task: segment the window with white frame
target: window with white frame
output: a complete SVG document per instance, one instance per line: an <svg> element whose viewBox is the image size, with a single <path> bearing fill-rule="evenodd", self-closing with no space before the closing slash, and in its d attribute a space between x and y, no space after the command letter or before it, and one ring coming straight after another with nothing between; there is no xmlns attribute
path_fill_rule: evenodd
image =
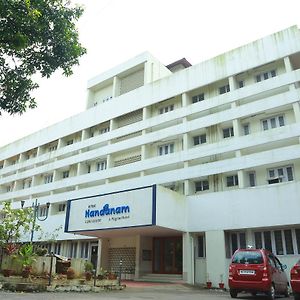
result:
<svg viewBox="0 0 300 300"><path fill-rule="evenodd" d="M76 258L77 256L77 242L71 242L70 245L70 249L69 247L70 252L68 253L70 253L69 257L72 258Z"/></svg>
<svg viewBox="0 0 300 300"><path fill-rule="evenodd" d="M107 167L107 162L108 161L104 160L97 163L97 171L105 170Z"/></svg>
<svg viewBox="0 0 300 300"><path fill-rule="evenodd" d="M166 106L159 109L159 114L163 114L174 110L174 104L172 104L167 106Z"/></svg>
<svg viewBox="0 0 300 300"><path fill-rule="evenodd" d="M249 186L252 187L256 186L256 176L255 171L252 171L248 172L248 174Z"/></svg>
<svg viewBox="0 0 300 300"><path fill-rule="evenodd" d="M238 80L238 88L241 88L245 86L245 84L244 80L240 80L239 82Z"/></svg>
<svg viewBox="0 0 300 300"><path fill-rule="evenodd" d="M65 171L63 171L62 177L64 178L68 178L69 176L69 170Z"/></svg>
<svg viewBox="0 0 300 300"><path fill-rule="evenodd" d="M268 182L269 184L273 184L282 182L293 181L294 179L293 170L293 166L289 165L290 166L286 166L269 169L267 170L268 174Z"/></svg>
<svg viewBox="0 0 300 300"><path fill-rule="evenodd" d="M202 134L200 135L194 136L193 139L194 145L196 145L203 144L207 142L206 135L207 134Z"/></svg>
<svg viewBox="0 0 300 300"><path fill-rule="evenodd" d="M199 235L197 238L197 257L200 258L204 258L206 257L205 246L205 236L203 235Z"/></svg>
<svg viewBox="0 0 300 300"><path fill-rule="evenodd" d="M48 174L44 176L44 182L45 184L50 183L53 181L53 174Z"/></svg>
<svg viewBox="0 0 300 300"><path fill-rule="evenodd" d="M235 175L231 175L226 177L226 186L229 187L238 186L238 176L236 173Z"/></svg>
<svg viewBox="0 0 300 300"><path fill-rule="evenodd" d="M54 253L60 255L61 253L61 243L56 243L54 249Z"/></svg>
<svg viewBox="0 0 300 300"><path fill-rule="evenodd" d="M66 207L66 204L64 203L60 203L58 206L58 211L60 212L64 212Z"/></svg>
<svg viewBox="0 0 300 300"><path fill-rule="evenodd" d="M243 124L243 131L244 135L249 135L250 133L250 126L248 122L247 124Z"/></svg>
<svg viewBox="0 0 300 300"><path fill-rule="evenodd" d="M209 182L206 178L206 180L200 180L195 182L195 192L199 192L207 190L209 190Z"/></svg>
<svg viewBox="0 0 300 300"><path fill-rule="evenodd" d="M233 127L228 127L230 128L223 128L223 138L227 138L232 137L234 136L234 132Z"/></svg>
<svg viewBox="0 0 300 300"><path fill-rule="evenodd" d="M224 94L225 93L230 92L230 87L228 83L227 85L226 85L219 87L219 94Z"/></svg>
<svg viewBox="0 0 300 300"><path fill-rule="evenodd" d="M262 120L261 122L262 124L262 128L263 130L267 130L275 128L284 126L285 124L284 116L283 115L279 115L279 116L270 117L270 118Z"/></svg>
<svg viewBox="0 0 300 300"><path fill-rule="evenodd" d="M273 252L279 255L291 255L300 254L300 229L277 229L279 230L265 231L260 231L254 232L255 248L264 248Z"/></svg>
<svg viewBox="0 0 300 300"><path fill-rule="evenodd" d="M74 143L74 141L75 140L71 139L67 141L66 145L70 145Z"/></svg>
<svg viewBox="0 0 300 300"><path fill-rule="evenodd" d="M258 82L269 79L270 78L274 77L278 74L276 74L276 70L271 70L269 71L268 71L261 73L257 75L256 76L256 82Z"/></svg>
<svg viewBox="0 0 300 300"><path fill-rule="evenodd" d="M165 144L158 147L158 153L161 157L161 155L166 155L174 152L174 143L167 143L169 144Z"/></svg>
<svg viewBox="0 0 300 300"><path fill-rule="evenodd" d="M199 94L194 96L192 96L192 103L196 103L204 100L204 93Z"/></svg>
<svg viewBox="0 0 300 300"><path fill-rule="evenodd" d="M48 212L48 207L44 205L45 206L40 206L38 212L38 216L41 217L46 217Z"/></svg>
<svg viewBox="0 0 300 300"><path fill-rule="evenodd" d="M99 133L100 131L100 134L103 134L109 132L110 129L109 126L101 129L100 129Z"/></svg>
<svg viewBox="0 0 300 300"><path fill-rule="evenodd" d="M80 257L83 258L88 258L89 242L81 242L80 249Z"/></svg>
<svg viewBox="0 0 300 300"><path fill-rule="evenodd" d="M245 249L246 247L246 233L244 232L229 232L228 238L229 246L228 244L229 248L230 256L238 249Z"/></svg>
<svg viewBox="0 0 300 300"><path fill-rule="evenodd" d="M57 145L52 145L48 148L49 152L51 152L57 150Z"/></svg>

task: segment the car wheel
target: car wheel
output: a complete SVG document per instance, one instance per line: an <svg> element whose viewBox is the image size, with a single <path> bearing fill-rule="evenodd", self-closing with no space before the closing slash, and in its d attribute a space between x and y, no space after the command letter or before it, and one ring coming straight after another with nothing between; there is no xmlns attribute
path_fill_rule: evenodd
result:
<svg viewBox="0 0 300 300"><path fill-rule="evenodd" d="M269 300L274 300L275 298L275 288L273 284L272 284L268 293L267 294Z"/></svg>
<svg viewBox="0 0 300 300"><path fill-rule="evenodd" d="M238 294L236 290L234 290L230 289L230 294L231 298L237 298L237 294Z"/></svg>

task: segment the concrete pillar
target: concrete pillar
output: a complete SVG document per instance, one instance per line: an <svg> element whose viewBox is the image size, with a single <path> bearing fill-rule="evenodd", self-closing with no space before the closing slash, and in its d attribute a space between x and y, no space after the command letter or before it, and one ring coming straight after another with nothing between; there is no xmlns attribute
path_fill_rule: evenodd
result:
<svg viewBox="0 0 300 300"><path fill-rule="evenodd" d="M207 277L212 283L212 287L217 287L220 280L220 276L226 277L228 271L226 267L226 262L225 239L225 235L223 230L213 230L205 232L206 242L206 253L207 273Z"/></svg>
<svg viewBox="0 0 300 300"><path fill-rule="evenodd" d="M140 277L140 268L141 258L140 260L141 254L141 236L137 234L135 242L136 250L135 267L135 273L134 278L137 279Z"/></svg>
<svg viewBox="0 0 300 300"><path fill-rule="evenodd" d="M234 76L230 76L228 80L229 80L229 84L230 90L231 91L235 90L237 88L237 84L236 80Z"/></svg>
<svg viewBox="0 0 300 300"><path fill-rule="evenodd" d="M293 109L296 122L300 122L300 107L299 102L295 102L294 104L293 102Z"/></svg>
<svg viewBox="0 0 300 300"><path fill-rule="evenodd" d="M144 63L144 84L150 83L153 82L153 63L150 61L148 61Z"/></svg>
<svg viewBox="0 0 300 300"><path fill-rule="evenodd" d="M118 97L120 94L120 80L116 75L113 79L113 87L112 96L114 97Z"/></svg>
<svg viewBox="0 0 300 300"><path fill-rule="evenodd" d="M183 93L182 96L182 107L188 106L189 102L189 95L187 93Z"/></svg>
<svg viewBox="0 0 300 300"><path fill-rule="evenodd" d="M195 259L194 246L194 239L191 233L187 232L185 232L182 237L183 241L183 271L182 269L183 280L190 284L194 284L194 277L195 279L194 272Z"/></svg>

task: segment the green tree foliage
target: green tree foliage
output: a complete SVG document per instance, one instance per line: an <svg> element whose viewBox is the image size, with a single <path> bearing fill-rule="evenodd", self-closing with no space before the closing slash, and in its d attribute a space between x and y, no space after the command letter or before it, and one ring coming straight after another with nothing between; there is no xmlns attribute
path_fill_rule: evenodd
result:
<svg viewBox="0 0 300 300"><path fill-rule="evenodd" d="M16 209L12 209L10 202L5 202L1 211L3 215L3 219L0 224L0 247L5 250L6 254L11 254L17 251L16 243L20 242L21 236L31 231L32 230L33 218L32 208ZM35 230L39 230L39 226L35 226Z"/></svg>
<svg viewBox="0 0 300 300"><path fill-rule="evenodd" d="M83 13L83 9L77 6L72 6L69 0L0 0L0 114L5 111L10 114L23 113L28 108L34 108L36 104L35 100L31 94L31 91L37 88L38 84L32 80L32 75L37 73L44 77L49 78L52 73L58 69L62 69L64 75L68 76L72 74L72 66L79 64L79 59L87 50L81 46L78 40L78 34L75 23Z"/></svg>

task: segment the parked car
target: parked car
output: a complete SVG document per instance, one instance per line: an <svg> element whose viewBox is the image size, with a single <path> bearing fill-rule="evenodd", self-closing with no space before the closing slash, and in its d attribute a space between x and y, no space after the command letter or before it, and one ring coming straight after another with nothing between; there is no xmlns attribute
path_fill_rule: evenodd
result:
<svg viewBox="0 0 300 300"><path fill-rule="evenodd" d="M275 298L275 294L282 294L288 297L288 289L289 283L284 269L286 269L286 265L282 265L278 258L274 254L267 250L263 249L240 249L236 250L232 258L229 270L229 276L228 283L231 297L236 298L241 291L249 292L253 295L262 292L266 294L268 298L273 300Z"/></svg>
<svg viewBox="0 0 300 300"><path fill-rule="evenodd" d="M297 263L292 267L290 274L291 281L291 285L295 300L300 300L300 258Z"/></svg>

